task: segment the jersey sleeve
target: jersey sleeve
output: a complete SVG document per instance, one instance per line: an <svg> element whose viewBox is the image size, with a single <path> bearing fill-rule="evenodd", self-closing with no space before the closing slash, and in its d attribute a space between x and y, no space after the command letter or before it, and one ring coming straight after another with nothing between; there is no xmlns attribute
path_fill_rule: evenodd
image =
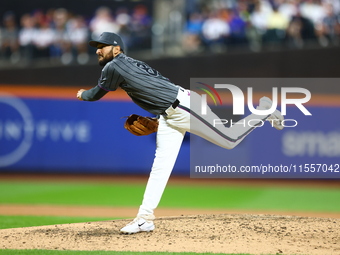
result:
<svg viewBox="0 0 340 255"><path fill-rule="evenodd" d="M102 71L101 76L98 82L98 86L99 86L103 89L108 91L112 91L116 90L119 86L121 84L125 81L124 80L123 76L119 73L115 67L115 63L111 62L106 65L105 66Z"/></svg>
<svg viewBox="0 0 340 255"><path fill-rule="evenodd" d="M83 92L81 96L84 101L95 101L100 99L109 91L104 90L97 85L97 86Z"/></svg>

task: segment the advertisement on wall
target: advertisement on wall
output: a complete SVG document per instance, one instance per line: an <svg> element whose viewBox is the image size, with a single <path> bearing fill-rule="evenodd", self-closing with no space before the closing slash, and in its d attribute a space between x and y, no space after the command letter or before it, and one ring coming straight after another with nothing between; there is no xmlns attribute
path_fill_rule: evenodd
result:
<svg viewBox="0 0 340 255"><path fill-rule="evenodd" d="M149 173L153 161L156 143L156 138L155 134L143 137L132 136L123 126L127 116L133 113L144 115L148 114L133 103L125 100L119 100L115 101L109 100L81 103L76 99L30 98L23 98L7 92L0 92L0 172L13 172L18 171L23 172L88 173L145 174ZM189 146L184 146L173 173L188 174L188 164L183 155Z"/></svg>

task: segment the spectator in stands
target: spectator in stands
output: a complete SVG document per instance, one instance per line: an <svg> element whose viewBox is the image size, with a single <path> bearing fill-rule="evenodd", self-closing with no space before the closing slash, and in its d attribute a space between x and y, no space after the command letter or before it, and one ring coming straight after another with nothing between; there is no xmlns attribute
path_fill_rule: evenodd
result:
<svg viewBox="0 0 340 255"><path fill-rule="evenodd" d="M36 57L39 58L45 58L49 59L51 55L50 52L50 47L52 47L54 40L55 35L54 31L50 26L50 22L49 24L48 19L39 19L39 21L37 24L37 28L35 37L33 40L36 50Z"/></svg>
<svg viewBox="0 0 340 255"><path fill-rule="evenodd" d="M35 56L35 52L36 52L34 41L36 36L37 36L37 30L35 26L35 21L33 17L29 14L24 14L21 18L21 28L19 32L19 42L21 50L22 61L26 64L31 62Z"/></svg>
<svg viewBox="0 0 340 255"><path fill-rule="evenodd" d="M279 4L277 5L278 9L278 12L286 17L287 20L290 21L292 17L296 15L297 14L297 10L298 6L297 0L284 0Z"/></svg>
<svg viewBox="0 0 340 255"><path fill-rule="evenodd" d="M264 1L256 1L254 4L254 8L249 17L250 22L248 25L247 34L248 40L250 44L250 48L254 51L258 51L262 48L263 38L267 30L268 16L272 13L272 9L270 5L268 5L268 3Z"/></svg>
<svg viewBox="0 0 340 255"><path fill-rule="evenodd" d="M135 49L141 49L150 48L151 46L151 33L152 19L148 12L148 10L144 5L138 4L140 5L135 6L132 12L131 17L130 24L129 26L133 40L131 48L132 47Z"/></svg>
<svg viewBox="0 0 340 255"><path fill-rule="evenodd" d="M190 53L194 53L200 51L201 41L201 34L203 23L203 15L197 12L192 12L194 13L191 13L185 27L183 37L183 45L185 52Z"/></svg>
<svg viewBox="0 0 340 255"><path fill-rule="evenodd" d="M89 61L89 57L88 53L87 44L89 36L89 31L86 24L85 19L81 15L77 15L69 20L67 23L67 33L71 43L72 49L73 52L76 57L78 63L81 64L85 64Z"/></svg>
<svg viewBox="0 0 340 255"><path fill-rule="evenodd" d="M308 19L302 16L299 10L299 8L297 8L296 15L292 17L288 26L287 31L287 37L288 43L290 47L298 48L302 48L305 44L315 39L316 37L313 23Z"/></svg>
<svg viewBox="0 0 340 255"><path fill-rule="evenodd" d="M101 7L100 7L96 10L95 15L91 20L89 25L92 35L91 33L92 38L96 38L100 36L101 33L105 31L108 32L119 33L119 26L115 21L111 11L108 7L103 6Z"/></svg>
<svg viewBox="0 0 340 255"><path fill-rule="evenodd" d="M217 11L212 11L209 17L205 20L203 24L202 29L203 40L209 51L214 52L220 52L225 50L225 46L226 40L230 33L230 28L228 23L220 18Z"/></svg>
<svg viewBox="0 0 340 255"><path fill-rule="evenodd" d="M286 31L288 27L289 21L287 17L279 12L277 6L273 6L273 12L268 16L267 25L267 30L265 34L265 41L270 43L279 44L283 43L285 39L286 33Z"/></svg>
<svg viewBox="0 0 340 255"><path fill-rule="evenodd" d="M1 53L3 58L8 59L9 59L12 64L17 64L20 60L20 50L18 38L19 36L19 30L16 22L14 13L10 12L6 12L3 18L3 24L4 26L1 33Z"/></svg>
<svg viewBox="0 0 340 255"><path fill-rule="evenodd" d="M312 21L314 25L315 29L319 29L322 22L322 21L326 15L326 12L320 1L321 0L306 0L302 2L300 6L300 10L301 16L302 16Z"/></svg>
<svg viewBox="0 0 340 255"><path fill-rule="evenodd" d="M316 36L321 46L327 46L327 40L323 40L326 38L322 36L322 24L323 20L326 16L326 10L319 0L306 0L300 5L300 9L301 15L309 20L313 23L315 36Z"/></svg>
<svg viewBox="0 0 340 255"><path fill-rule="evenodd" d="M334 8L331 4L327 4L325 5L326 9L326 16L323 20L322 22L321 35L323 38L325 42L324 46L326 46L331 42L335 45L339 45L340 41L340 16L335 14Z"/></svg>
<svg viewBox="0 0 340 255"><path fill-rule="evenodd" d="M230 31L228 39L228 43L231 45L241 45L247 43L246 32L247 25L245 20L242 19L239 14L238 11L231 9L228 10L229 16L229 23Z"/></svg>
<svg viewBox="0 0 340 255"><path fill-rule="evenodd" d="M132 47L133 43L133 36L130 30L131 16L129 13L129 10L126 8L118 8L116 12L116 23L118 24L121 38L122 38L125 43L125 46L128 48Z"/></svg>
<svg viewBox="0 0 340 255"><path fill-rule="evenodd" d="M67 29L66 24L67 26L68 19L69 14L67 10L63 8L59 8L54 11L53 16L53 20L52 25L54 30L54 34L53 43L50 48L51 49L50 53L51 53L52 60L59 61L59 58L63 64L69 64L72 62L73 58L71 50L71 43Z"/></svg>

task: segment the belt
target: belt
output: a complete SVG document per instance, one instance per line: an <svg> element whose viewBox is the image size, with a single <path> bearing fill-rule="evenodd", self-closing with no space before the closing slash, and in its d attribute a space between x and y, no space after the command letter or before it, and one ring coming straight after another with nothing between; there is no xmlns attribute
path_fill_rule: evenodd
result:
<svg viewBox="0 0 340 255"><path fill-rule="evenodd" d="M172 108L175 109L180 103L180 102L177 98L172 105Z"/></svg>
<svg viewBox="0 0 340 255"><path fill-rule="evenodd" d="M176 109L177 107L180 103L180 102L177 98L171 106L173 109ZM167 116L167 114L164 110L164 113L163 113L160 115Z"/></svg>

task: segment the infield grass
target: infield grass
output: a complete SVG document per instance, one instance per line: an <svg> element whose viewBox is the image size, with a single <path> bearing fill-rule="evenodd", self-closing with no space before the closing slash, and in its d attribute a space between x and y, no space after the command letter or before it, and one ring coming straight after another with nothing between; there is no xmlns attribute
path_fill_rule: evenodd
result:
<svg viewBox="0 0 340 255"><path fill-rule="evenodd" d="M228 209L259 210L333 212L340 212L340 189L332 188L324 188L320 189L312 188L270 187L248 187L232 186L228 187L220 186L202 186L168 185L165 191L159 207L167 208ZM105 184L70 182L65 183L57 182L46 182L0 181L0 204L62 205L105 206L119 207L122 206L135 207L137 209L140 204L145 187L145 184L137 184L117 183ZM10 228L36 226L94 221L111 220L114 218L84 217L71 217L11 216L1 216L0 210L0 228Z"/></svg>
<svg viewBox="0 0 340 255"><path fill-rule="evenodd" d="M202 186L169 185L165 191L159 207L184 208L238 209L259 210L282 210L330 212L340 212L340 188L312 188L270 187ZM145 188L145 184L123 184L119 183L105 184L73 183L33 182L10 182L0 181L0 204L29 204L62 205L107 206L120 207L118 206L137 207L140 205Z"/></svg>

